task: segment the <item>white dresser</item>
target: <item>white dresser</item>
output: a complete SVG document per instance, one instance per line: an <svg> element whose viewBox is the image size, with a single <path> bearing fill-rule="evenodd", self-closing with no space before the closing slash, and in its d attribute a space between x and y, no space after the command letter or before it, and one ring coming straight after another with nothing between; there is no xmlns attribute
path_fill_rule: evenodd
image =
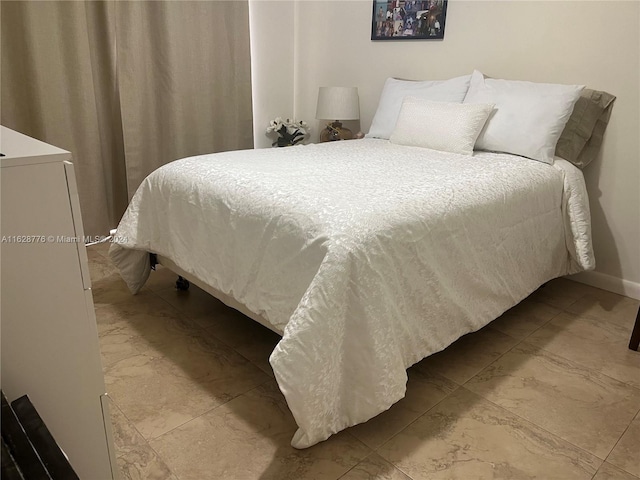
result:
<svg viewBox="0 0 640 480"><path fill-rule="evenodd" d="M109 411L101 363L95 314L76 182L70 153L0 126L0 156L1 203L0 286L1 386L9 402L25 394L29 397L80 478L90 480L117 478Z"/></svg>

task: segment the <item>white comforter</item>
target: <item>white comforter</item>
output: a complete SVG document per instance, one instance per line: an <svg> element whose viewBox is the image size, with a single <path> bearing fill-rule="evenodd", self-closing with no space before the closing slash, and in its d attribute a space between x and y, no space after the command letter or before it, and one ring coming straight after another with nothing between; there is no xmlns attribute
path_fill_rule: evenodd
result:
<svg viewBox="0 0 640 480"><path fill-rule="evenodd" d="M469 157L395 145L384 140L366 139L300 147L230 152L183 159L163 166L142 182L121 222L110 253L132 291L138 291L149 274L147 251L159 253L209 285L229 295L269 321L283 336L269 359L277 380L299 427L291 445L303 449L380 413L405 396L406 367L444 348L464 334L479 329L552 278L594 267L587 198L581 171L560 159L553 166L505 154L479 153Z"/></svg>

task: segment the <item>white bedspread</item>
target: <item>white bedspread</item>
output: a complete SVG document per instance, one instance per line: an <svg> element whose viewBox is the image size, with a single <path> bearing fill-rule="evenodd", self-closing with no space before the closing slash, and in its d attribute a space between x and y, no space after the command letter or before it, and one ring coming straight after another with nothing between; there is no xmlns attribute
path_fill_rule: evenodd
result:
<svg viewBox="0 0 640 480"><path fill-rule="evenodd" d="M277 380L299 427L291 445L303 449L380 413L405 396L406 367L444 348L464 334L479 329L552 278L594 267L587 196L581 172L561 159L553 166L505 154L479 153L469 157L395 145L385 140L366 139L287 148L230 152L183 159L161 167L143 182L121 221L111 255L133 293L141 287L149 273L147 250L163 255L209 285L229 295L265 318L284 335L269 359Z"/></svg>

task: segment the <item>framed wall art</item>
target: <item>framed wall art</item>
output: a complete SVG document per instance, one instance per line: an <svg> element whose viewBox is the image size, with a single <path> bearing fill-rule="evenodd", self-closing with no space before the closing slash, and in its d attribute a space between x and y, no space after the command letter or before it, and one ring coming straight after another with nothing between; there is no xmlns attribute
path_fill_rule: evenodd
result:
<svg viewBox="0 0 640 480"><path fill-rule="evenodd" d="M373 0L373 8L371 40L382 40L443 39L445 30L447 0Z"/></svg>

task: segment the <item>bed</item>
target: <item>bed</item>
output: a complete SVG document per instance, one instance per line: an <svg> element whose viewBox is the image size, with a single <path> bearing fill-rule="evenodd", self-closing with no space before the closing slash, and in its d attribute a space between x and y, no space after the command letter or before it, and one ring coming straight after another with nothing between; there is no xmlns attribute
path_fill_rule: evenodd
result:
<svg viewBox="0 0 640 480"><path fill-rule="evenodd" d="M109 254L132 292L140 290L150 273L150 252L164 264L282 336L269 359L277 382L299 427L291 442L295 448L307 448L346 428L376 416L404 397L409 366L443 349L463 335L480 329L551 279L594 268L587 194L581 170L558 156L547 163L508 153L481 152L465 155L395 142L380 137L323 144L220 153L177 160L154 171L140 186L121 221Z"/></svg>

